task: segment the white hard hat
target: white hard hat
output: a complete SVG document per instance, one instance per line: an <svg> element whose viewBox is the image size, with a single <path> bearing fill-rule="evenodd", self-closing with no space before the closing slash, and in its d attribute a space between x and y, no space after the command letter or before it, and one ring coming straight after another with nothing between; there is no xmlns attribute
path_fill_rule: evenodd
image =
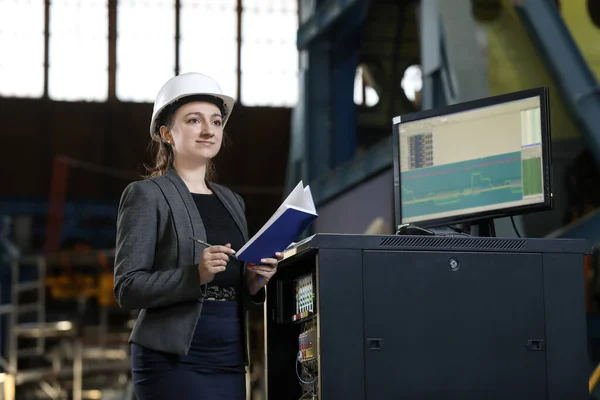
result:
<svg viewBox="0 0 600 400"><path fill-rule="evenodd" d="M160 115L165 108L176 101L190 96L205 95L213 96L222 100L224 105L223 126L224 127L230 115L235 103L234 99L230 96L224 95L218 83L212 78L206 75L199 73L185 73L172 78L163 85L156 98L154 105L150 127L150 134L153 135L157 133Z"/></svg>

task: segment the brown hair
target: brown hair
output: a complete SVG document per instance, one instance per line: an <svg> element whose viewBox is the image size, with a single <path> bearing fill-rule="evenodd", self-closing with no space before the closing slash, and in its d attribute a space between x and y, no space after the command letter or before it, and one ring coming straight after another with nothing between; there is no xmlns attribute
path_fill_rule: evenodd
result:
<svg viewBox="0 0 600 400"><path fill-rule="evenodd" d="M145 166L147 173L143 178L151 178L165 175L173 166L174 157L171 145L163 140L159 132L160 127L164 125L170 130L173 128L175 112L178 108L187 103L193 101L208 101L215 104L221 111L224 118L226 115L227 111L223 103L220 99L209 96L190 96L166 107L157 118L158 121L156 130L153 134L150 144L151 151L155 156L155 166ZM208 160L206 168L205 180L213 180L216 178L216 171L212 161ZM223 139L223 145L225 145L225 136Z"/></svg>

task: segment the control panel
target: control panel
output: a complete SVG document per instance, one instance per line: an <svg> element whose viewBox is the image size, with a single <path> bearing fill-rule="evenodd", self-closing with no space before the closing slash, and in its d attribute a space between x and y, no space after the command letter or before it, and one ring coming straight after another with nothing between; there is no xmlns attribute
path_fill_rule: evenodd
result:
<svg viewBox="0 0 600 400"><path fill-rule="evenodd" d="M292 317L292 322L300 324L300 334L298 338L298 353L296 365L296 374L303 392L301 399L318 399L318 393L317 387L318 377L318 346L317 327L315 315L315 304L316 300L315 291L314 277L312 273L299 276L294 282L295 290L295 313Z"/></svg>
<svg viewBox="0 0 600 400"><path fill-rule="evenodd" d="M294 321L299 321L307 318L313 315L314 311L314 303L315 297L313 289L314 287L312 273L298 278L295 282L295 306L296 312L292 319Z"/></svg>

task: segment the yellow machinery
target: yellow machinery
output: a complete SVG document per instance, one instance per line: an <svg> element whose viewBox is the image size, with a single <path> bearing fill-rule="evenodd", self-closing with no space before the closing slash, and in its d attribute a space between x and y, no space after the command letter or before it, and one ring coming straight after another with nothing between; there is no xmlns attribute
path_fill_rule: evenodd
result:
<svg viewBox="0 0 600 400"><path fill-rule="evenodd" d="M113 293L113 274L111 266L113 251L95 251L85 248L80 248L70 252L62 252L52 258L53 262L48 264L48 271L45 283L49 288L51 297L60 300L67 300L81 298L96 298L100 306L106 307L116 305Z"/></svg>

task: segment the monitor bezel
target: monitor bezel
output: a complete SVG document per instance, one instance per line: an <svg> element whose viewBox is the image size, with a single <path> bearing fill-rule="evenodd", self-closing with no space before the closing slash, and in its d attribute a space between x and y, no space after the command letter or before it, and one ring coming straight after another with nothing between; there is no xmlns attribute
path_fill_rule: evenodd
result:
<svg viewBox="0 0 600 400"><path fill-rule="evenodd" d="M396 228L402 224L400 167L399 134L400 124L431 118L493 106L534 97L540 97L540 113L541 119L543 186L544 201L536 204L520 205L501 209L476 212L471 214L429 219L411 223L413 225L430 228L461 224L475 224L499 218L509 217L531 213L551 210L553 206L552 181L552 161L549 94L548 86L543 86L514 92L431 109L418 111L393 118L393 129L392 135L393 147L393 174L394 216Z"/></svg>

